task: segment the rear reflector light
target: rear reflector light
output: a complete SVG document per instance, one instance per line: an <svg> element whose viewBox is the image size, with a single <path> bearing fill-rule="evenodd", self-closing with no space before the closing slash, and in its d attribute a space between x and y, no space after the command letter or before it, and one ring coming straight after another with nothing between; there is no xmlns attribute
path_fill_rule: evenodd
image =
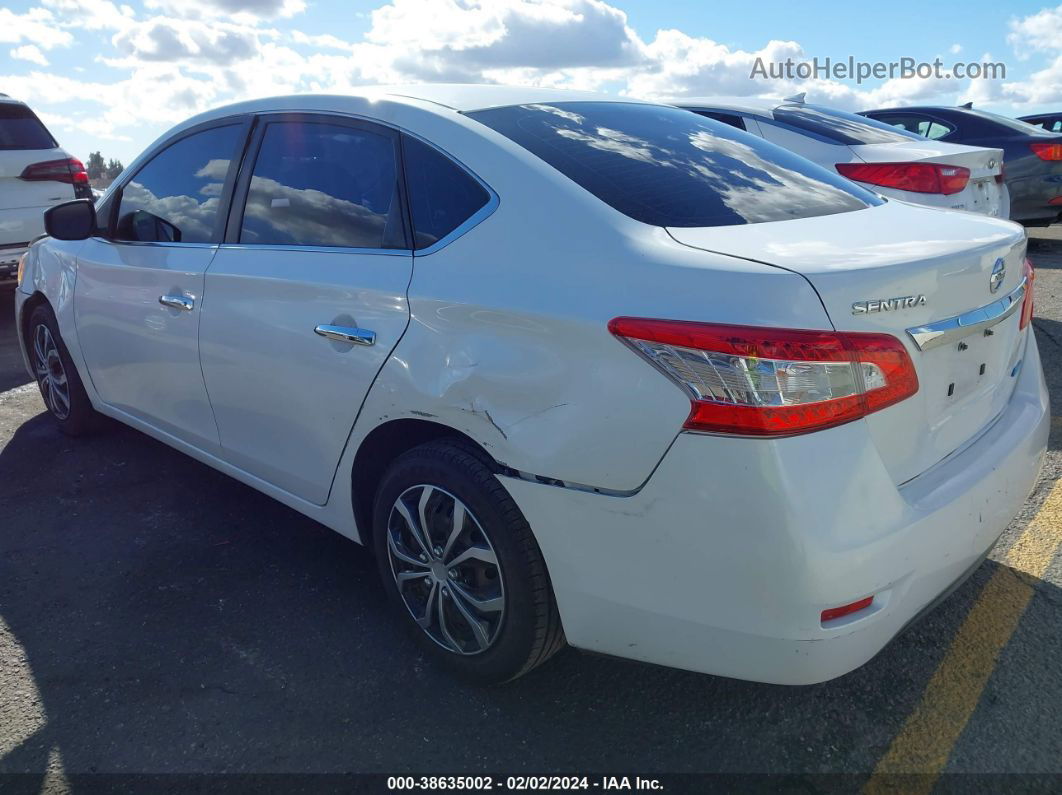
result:
<svg viewBox="0 0 1062 795"><path fill-rule="evenodd" d="M912 192L950 195L964 190L969 180L970 170L963 167L932 163L842 163L836 165L837 171L844 176L855 181Z"/></svg>
<svg viewBox="0 0 1062 795"><path fill-rule="evenodd" d="M810 432L849 422L903 400L917 392L918 381L914 366L902 342L887 334L843 333L706 324L682 321L621 317L609 322L609 330L683 389L691 399L691 412L683 427L695 431L756 436L784 436Z"/></svg>
<svg viewBox="0 0 1062 795"><path fill-rule="evenodd" d="M1035 154L1041 159L1047 161L1057 161L1062 160L1062 143L1033 143L1029 146Z"/></svg>
<svg viewBox="0 0 1062 795"><path fill-rule="evenodd" d="M27 166L20 175L21 179L28 181L56 181L68 184L88 184L89 180L87 172L81 161L75 158L68 158L37 163Z"/></svg>
<svg viewBox="0 0 1062 795"><path fill-rule="evenodd" d="M821 623L825 623L851 614L862 610L870 606L873 602L873 596L870 596L853 603L846 605L825 610L821 612Z"/></svg>
<svg viewBox="0 0 1062 795"><path fill-rule="evenodd" d="M1062 196L1058 196L1049 200L1047 204L1054 206L1062 205Z"/></svg>
<svg viewBox="0 0 1062 795"><path fill-rule="evenodd" d="M1019 328L1024 329L1031 321L1033 315L1034 303L1034 290L1035 272L1032 263L1027 257L1024 262L1023 271L1026 282L1025 291L1021 313Z"/></svg>

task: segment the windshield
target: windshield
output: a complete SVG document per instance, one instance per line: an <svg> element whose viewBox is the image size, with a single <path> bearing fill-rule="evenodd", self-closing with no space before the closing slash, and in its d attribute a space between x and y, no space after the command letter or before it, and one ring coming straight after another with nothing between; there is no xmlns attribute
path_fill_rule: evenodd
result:
<svg viewBox="0 0 1062 795"><path fill-rule="evenodd" d="M794 219L853 211L882 203L880 198L833 173L782 148L727 125L675 107L615 102L563 102L514 106L471 112L466 115L505 135L620 212L636 220L658 226L687 227L723 226Z"/></svg>
<svg viewBox="0 0 1062 795"><path fill-rule="evenodd" d="M39 150L56 148L58 145L44 126L32 111L24 105L8 103L0 103L0 150Z"/></svg>
<svg viewBox="0 0 1062 795"><path fill-rule="evenodd" d="M855 145L893 143L905 143L911 140L920 140L920 136L878 121L847 112L815 105L792 105L781 105L773 111L774 119L798 129L814 133L835 142L847 145Z"/></svg>

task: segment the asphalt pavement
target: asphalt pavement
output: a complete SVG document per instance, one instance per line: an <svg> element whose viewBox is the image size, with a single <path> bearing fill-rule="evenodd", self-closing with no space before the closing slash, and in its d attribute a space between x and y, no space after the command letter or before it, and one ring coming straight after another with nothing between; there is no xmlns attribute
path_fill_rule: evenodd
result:
<svg viewBox="0 0 1062 795"><path fill-rule="evenodd" d="M82 790L90 773L312 773L455 774L598 773L602 774L731 773L848 774L843 788L858 786L909 745L939 744L943 772L1062 774L1062 525L1048 495L1062 471L1062 424L1054 430L1042 481L989 560L952 597L859 670L827 684L798 688L764 685L677 671L566 650L541 669L512 684L484 690L461 684L430 666L387 611L371 558L364 549L272 500L139 433L117 425L109 433L77 441L59 435L17 358L10 295L0 296L0 790L13 772L27 789ZM1037 267L1035 324L1051 392L1062 406L1062 231L1034 232L1029 254ZM1015 569L1031 527L1041 540L1039 574L1021 574L1029 599L1009 625L991 597L993 578ZM998 655L962 640L976 620L986 620L998 632ZM922 714L939 715L947 731L923 742ZM970 702L966 713L947 700L958 696Z"/></svg>

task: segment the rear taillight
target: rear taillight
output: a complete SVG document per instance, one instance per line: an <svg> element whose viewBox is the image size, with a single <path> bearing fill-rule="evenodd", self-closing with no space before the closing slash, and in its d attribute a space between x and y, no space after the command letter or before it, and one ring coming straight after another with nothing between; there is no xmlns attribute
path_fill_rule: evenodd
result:
<svg viewBox="0 0 1062 795"><path fill-rule="evenodd" d="M780 436L804 433L846 423L905 399L918 391L918 381L914 366L901 341L887 334L843 333L706 324L682 321L621 317L609 322L609 330L683 389L691 399L691 412L683 427L690 430L757 436Z"/></svg>
<svg viewBox="0 0 1062 795"><path fill-rule="evenodd" d="M902 190L921 193L934 193L948 195L960 192L965 189L970 177L970 170L960 166L918 162L916 163L841 163L836 165L837 171L844 176L855 181Z"/></svg>
<svg viewBox="0 0 1062 795"><path fill-rule="evenodd" d="M88 185L89 181L87 172L82 162L75 158L67 158L42 162L27 166L20 175L21 179L28 181L56 181L74 185L80 184Z"/></svg>
<svg viewBox="0 0 1062 795"><path fill-rule="evenodd" d="M1034 290L1035 272L1032 263L1027 257L1024 262L1023 271L1025 279L1025 291L1020 319L1019 328L1024 329L1031 321L1033 315L1034 305Z"/></svg>
<svg viewBox="0 0 1062 795"><path fill-rule="evenodd" d="M1029 146L1035 154L1041 159L1047 161L1057 161L1062 160L1062 143L1033 143Z"/></svg>

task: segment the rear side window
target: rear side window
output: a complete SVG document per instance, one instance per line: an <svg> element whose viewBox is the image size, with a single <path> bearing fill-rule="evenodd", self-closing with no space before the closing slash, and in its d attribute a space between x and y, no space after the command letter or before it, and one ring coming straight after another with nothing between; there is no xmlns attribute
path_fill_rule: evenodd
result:
<svg viewBox="0 0 1062 795"><path fill-rule="evenodd" d="M415 249L429 247L450 233L472 216L489 201L490 195L477 181L451 160L425 143L409 136L403 136L403 154L407 188L414 232Z"/></svg>
<svg viewBox="0 0 1062 795"><path fill-rule="evenodd" d="M211 243L220 241L219 215L220 200L228 173L244 128L241 123L211 128L179 139L148 161L122 189L117 212L115 235L117 240L151 242Z"/></svg>
<svg viewBox="0 0 1062 795"><path fill-rule="evenodd" d="M831 108L826 108L814 105L793 105L782 105L773 111L773 116L776 121L799 130L812 133L837 143L848 145L856 145L907 142L916 137L882 122Z"/></svg>
<svg viewBox="0 0 1062 795"><path fill-rule="evenodd" d="M899 128L923 138L938 139L952 132L954 128L924 116L908 115L890 115L882 118L880 122Z"/></svg>
<svg viewBox="0 0 1062 795"><path fill-rule="evenodd" d="M471 112L470 116L521 145L610 206L636 220L658 226L691 227L719 226L775 221L853 211L882 203L877 196L782 148L721 123L678 108L645 104L610 102L565 102L514 106Z"/></svg>
<svg viewBox="0 0 1062 795"><path fill-rule="evenodd" d="M251 178L242 223L240 242L248 244L370 248L406 248L395 153L395 139L384 130L377 132L357 126L300 120L271 122L266 126Z"/></svg>
<svg viewBox="0 0 1062 795"><path fill-rule="evenodd" d="M57 148L58 144L35 114L27 106L10 103L0 103L0 150L40 150Z"/></svg>

